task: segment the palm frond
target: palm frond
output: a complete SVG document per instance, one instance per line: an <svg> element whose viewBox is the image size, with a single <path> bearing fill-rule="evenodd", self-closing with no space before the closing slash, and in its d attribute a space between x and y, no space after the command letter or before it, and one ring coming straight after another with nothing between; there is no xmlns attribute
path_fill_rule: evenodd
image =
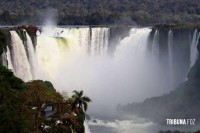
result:
<svg viewBox="0 0 200 133"><path fill-rule="evenodd" d="M80 97L84 96L83 95L83 90L81 90L79 94L80 94Z"/></svg>
<svg viewBox="0 0 200 133"><path fill-rule="evenodd" d="M83 102L85 113L87 110L88 106L87 102Z"/></svg>
<svg viewBox="0 0 200 133"><path fill-rule="evenodd" d="M75 90L73 91L74 95L72 96L79 96L79 91Z"/></svg>
<svg viewBox="0 0 200 133"><path fill-rule="evenodd" d="M92 101L89 97L85 96L81 98L83 99L82 100L86 102L92 102Z"/></svg>

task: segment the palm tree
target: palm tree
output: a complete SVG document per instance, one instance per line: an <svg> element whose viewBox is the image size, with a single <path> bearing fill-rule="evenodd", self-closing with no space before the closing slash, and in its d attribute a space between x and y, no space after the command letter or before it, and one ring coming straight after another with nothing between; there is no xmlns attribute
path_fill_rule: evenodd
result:
<svg viewBox="0 0 200 133"><path fill-rule="evenodd" d="M93 101L88 97L87 96L83 96L83 90L79 91L81 92L75 90L73 91L74 93L72 96L73 100L74 98L73 107L76 108L77 106L82 109L84 106L84 108L85 113L88 107L88 103Z"/></svg>

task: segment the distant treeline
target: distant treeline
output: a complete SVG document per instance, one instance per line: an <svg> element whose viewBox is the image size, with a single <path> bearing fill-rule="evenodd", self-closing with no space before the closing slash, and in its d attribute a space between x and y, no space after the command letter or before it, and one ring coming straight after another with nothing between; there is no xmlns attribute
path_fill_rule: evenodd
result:
<svg viewBox="0 0 200 133"><path fill-rule="evenodd" d="M22 0L0 0L0 25L21 24L42 24L46 18L51 17L57 18L58 24L63 25L94 25L121 24L132 25L136 24L151 25L157 23L194 23L199 22L200 18L200 2L197 0L122 0L100 0L102 1L96 0L41 0L43 1L35 0L28 0L30 1Z"/></svg>

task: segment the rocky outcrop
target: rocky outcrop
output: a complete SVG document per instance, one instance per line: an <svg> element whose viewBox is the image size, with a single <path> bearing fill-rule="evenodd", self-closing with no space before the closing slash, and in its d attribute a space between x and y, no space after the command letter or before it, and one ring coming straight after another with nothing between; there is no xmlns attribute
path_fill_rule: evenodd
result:
<svg viewBox="0 0 200 133"><path fill-rule="evenodd" d="M196 80L200 80L200 56L199 56L195 64L191 69L188 75L188 80L191 81ZM199 43L197 48L200 53L200 45Z"/></svg>
<svg viewBox="0 0 200 133"><path fill-rule="evenodd" d="M109 52L112 53L113 53L113 50L114 52L117 45L118 43L119 45L119 41L129 35L129 32L132 27L124 26L113 26L111 27L110 28L109 46Z"/></svg>

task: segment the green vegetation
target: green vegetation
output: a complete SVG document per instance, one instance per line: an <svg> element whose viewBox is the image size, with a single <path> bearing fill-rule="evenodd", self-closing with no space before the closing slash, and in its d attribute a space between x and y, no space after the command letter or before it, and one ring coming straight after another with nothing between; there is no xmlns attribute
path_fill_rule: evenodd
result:
<svg viewBox="0 0 200 133"><path fill-rule="evenodd" d="M83 96L83 90L82 90L79 92L75 90L74 93L76 93L72 96L74 99L74 106L72 107L76 108L78 105L78 108L82 109L84 106L84 111L87 111L89 101L90 103L91 101L91 99L89 97L85 96Z"/></svg>
<svg viewBox="0 0 200 133"><path fill-rule="evenodd" d="M53 13L58 14L58 21L60 25L93 25L116 24L125 24L132 25L136 23L141 24L149 25L157 23L198 23L200 18L200 4L198 0L122 0L112 0L108 1L104 0L98 1L100 0L60 0L56 1L52 0L45 0L41 1L31 0L27 1L17 0L0 0L0 24L17 24L21 23L38 24L42 24L43 20L47 18L48 15L52 15Z"/></svg>
<svg viewBox="0 0 200 133"><path fill-rule="evenodd" d="M78 132L84 132L84 128L83 123L85 119L85 110L82 109L82 106L75 106L79 97L75 97L65 98L59 93L55 89L51 83L47 81L38 80L32 81L26 83L20 79L14 76L14 73L2 66L0 66L0 118L1 116L0 123L0 132L19 133L31 133L29 132L38 133L45 132L63 133L61 132L70 133L73 131ZM92 101L87 97L81 95L82 103L84 103L84 107L87 102ZM51 107L50 115L48 115L48 111L46 109L49 107ZM77 90L73 92L78 92ZM83 91L80 92L83 94Z"/></svg>

